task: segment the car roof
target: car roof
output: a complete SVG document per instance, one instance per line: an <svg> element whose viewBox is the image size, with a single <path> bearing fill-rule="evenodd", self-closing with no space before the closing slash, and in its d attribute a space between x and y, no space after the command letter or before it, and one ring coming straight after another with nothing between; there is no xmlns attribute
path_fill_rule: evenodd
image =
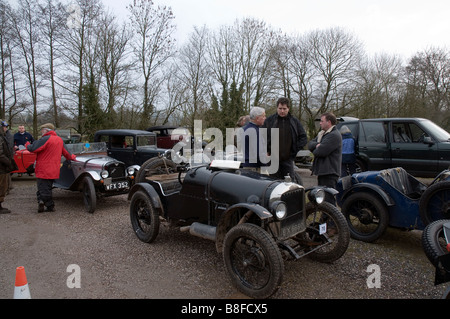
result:
<svg viewBox="0 0 450 319"><path fill-rule="evenodd" d="M339 121L337 122L344 124L347 122L367 121L371 121L369 122L376 121L421 121L428 120L423 118L409 117L403 117L383 118L377 118L361 119L349 117L343 117L346 119L340 120L342 118L338 118Z"/></svg>
<svg viewBox="0 0 450 319"><path fill-rule="evenodd" d="M147 128L148 131L151 130L170 129L175 129L179 128L182 129L186 129L185 127L173 125L161 125L159 126L154 126Z"/></svg>
<svg viewBox="0 0 450 319"><path fill-rule="evenodd" d="M152 135L156 136L156 134L155 133L143 130L127 129L107 129L103 130L100 130L95 133L95 135Z"/></svg>

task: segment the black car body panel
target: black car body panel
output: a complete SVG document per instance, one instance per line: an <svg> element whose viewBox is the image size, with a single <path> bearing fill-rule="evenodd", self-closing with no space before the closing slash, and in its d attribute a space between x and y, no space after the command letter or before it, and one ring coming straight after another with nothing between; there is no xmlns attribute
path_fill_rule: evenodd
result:
<svg viewBox="0 0 450 319"><path fill-rule="evenodd" d="M107 155L123 162L128 166L135 165L141 165L146 161L151 158L163 155L167 152L167 149L158 148L156 143L156 134L148 131L127 129L112 129L108 130L101 130L96 132L94 136L94 142L105 142L107 146Z"/></svg>
<svg viewBox="0 0 450 319"><path fill-rule="evenodd" d="M338 124L339 128L345 125L350 129L357 142L357 153L358 163L362 170L379 170L396 167L402 167L409 173L415 176L424 177L433 177L443 170L449 167L450 163L450 134L429 120L420 118L382 118L378 119L363 119L359 120L353 119L343 121Z"/></svg>

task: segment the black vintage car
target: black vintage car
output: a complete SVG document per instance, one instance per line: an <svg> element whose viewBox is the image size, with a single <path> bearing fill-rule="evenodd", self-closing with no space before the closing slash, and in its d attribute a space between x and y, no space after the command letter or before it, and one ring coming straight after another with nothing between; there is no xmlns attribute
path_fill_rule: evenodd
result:
<svg viewBox="0 0 450 319"><path fill-rule="evenodd" d="M166 174L158 170L155 175L147 174L146 182L136 183L129 192L131 222L133 230L141 241L149 243L154 241L158 235L161 219L176 227L193 235L215 241L217 251L223 255L225 265L232 282L242 293L255 298L265 298L271 296L281 284L284 270L283 256L298 259L306 255L316 260L324 262L332 262L344 255L349 243L349 229L344 217L336 207L324 201L325 189L316 187L305 190L303 186L287 181L275 180L251 171L240 169L240 162L222 161L213 161L212 163L188 168L178 167L178 172ZM155 158L154 161L170 161L164 158ZM167 163L167 167L174 167L174 163ZM307 203L305 193L309 199Z"/></svg>
<svg viewBox="0 0 450 319"><path fill-rule="evenodd" d="M148 159L171 153L167 149L159 148L157 146L156 134L148 131L128 129L110 129L97 131L94 136L94 142L105 142L107 146L107 155L123 162L128 166L134 165L138 165L142 166Z"/></svg>

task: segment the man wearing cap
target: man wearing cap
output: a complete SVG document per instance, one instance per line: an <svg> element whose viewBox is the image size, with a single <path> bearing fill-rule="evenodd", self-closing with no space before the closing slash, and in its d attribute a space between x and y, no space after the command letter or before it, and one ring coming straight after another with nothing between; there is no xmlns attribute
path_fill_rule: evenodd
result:
<svg viewBox="0 0 450 319"><path fill-rule="evenodd" d="M37 186L38 212L41 213L45 209L48 211L55 211L54 204L52 197L52 188L54 180L59 178L60 172L61 157L62 155L68 160L75 160L76 156L69 153L65 147L62 139L56 134L54 126L50 123L46 123L40 127L42 138L27 146L27 149L31 152L36 153L36 157L35 172L37 180Z"/></svg>

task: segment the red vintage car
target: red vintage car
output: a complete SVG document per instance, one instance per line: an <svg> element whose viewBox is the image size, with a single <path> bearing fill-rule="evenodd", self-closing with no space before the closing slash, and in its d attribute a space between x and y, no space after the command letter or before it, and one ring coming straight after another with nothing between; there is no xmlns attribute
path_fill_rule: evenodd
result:
<svg viewBox="0 0 450 319"><path fill-rule="evenodd" d="M23 173L27 173L30 175L34 173L34 164L36 160L36 154L30 152L25 148L20 147L18 151L17 149L14 155L14 159L18 167L18 170L16 170L10 173L17 173L21 174Z"/></svg>

